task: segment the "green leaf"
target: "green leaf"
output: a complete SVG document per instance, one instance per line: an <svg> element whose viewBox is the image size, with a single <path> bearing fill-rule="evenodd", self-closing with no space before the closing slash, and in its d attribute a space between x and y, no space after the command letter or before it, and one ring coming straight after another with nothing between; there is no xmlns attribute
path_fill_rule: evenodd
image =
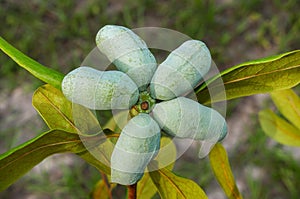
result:
<svg viewBox="0 0 300 199"><path fill-rule="evenodd" d="M209 155L211 167L213 171L216 178L223 189L228 198L233 199L241 199L242 197L239 191L235 182L234 177L231 170L226 151L220 143L217 143L213 148Z"/></svg>
<svg viewBox="0 0 300 199"><path fill-rule="evenodd" d="M81 137L77 134L67 132L59 130L52 130L39 135L38 137L34 138L19 146L10 150L5 153L0 155L0 191L4 190L36 165L38 164L47 157L54 154L66 152L79 153L85 152L86 150L85 146L83 146L82 141L83 140L90 143L95 146L99 145L103 140L103 136L87 137ZM108 169L103 165L101 165L100 169L108 171Z"/></svg>
<svg viewBox="0 0 300 199"><path fill-rule="evenodd" d="M272 138L278 142L282 144L288 145L291 146L300 146L300 130L298 129L294 126L287 122L283 119L279 117L274 113L270 110L264 110L259 113L259 120L262 127L265 133Z"/></svg>
<svg viewBox="0 0 300 199"><path fill-rule="evenodd" d="M110 167L107 165L110 165L110 157L106 151L101 151L101 154L99 152L99 146L92 149L86 150L82 152L78 153L75 153L79 156L89 164L96 168L99 172L103 172L108 175L110 175ZM92 154L96 154L93 152L96 151L98 155L99 154L100 154L97 158ZM102 146L101 144L100 146Z"/></svg>
<svg viewBox="0 0 300 199"><path fill-rule="evenodd" d="M45 82L50 84L55 87L59 89L61 89L61 83L64 77L65 76L61 73L57 71L50 68L44 66L24 54L15 48L6 41L1 37L0 38L0 49L5 53L12 59L20 66L26 70L39 79Z"/></svg>
<svg viewBox="0 0 300 199"><path fill-rule="evenodd" d="M300 130L300 99L294 91L290 89L285 89L287 90L281 90L270 93L271 96L276 106L286 119L287 119L296 127Z"/></svg>
<svg viewBox="0 0 300 199"><path fill-rule="evenodd" d="M292 88L293 87L300 83L300 50L294 50L296 51L289 52L279 55L265 58L244 63L234 66L222 72L218 75L212 78L206 83L195 89L196 94L197 92L198 101L204 104L207 104L220 101L261 93L271 92L276 90ZM210 92L217 91L213 96L213 99L210 98ZM226 94L225 96L223 91L225 86Z"/></svg>
<svg viewBox="0 0 300 199"><path fill-rule="evenodd" d="M68 100L64 96L61 91L55 88L50 85L44 85L36 90L33 96L33 105L47 124L50 129L60 129L71 133L80 134L85 136L91 132L98 135L101 130L100 126L95 116L91 112L91 111L79 105L73 104ZM110 164L110 158L113 148L113 147L109 140L107 140L96 148L92 148L88 151L84 151L78 154L82 158L87 162L93 166L104 172L109 174L110 170L103 166L103 164L108 165ZM107 138L112 138L116 137L115 133L107 136ZM76 122L74 122L74 117L76 117ZM97 154L98 158L95 158L95 154Z"/></svg>
<svg viewBox="0 0 300 199"><path fill-rule="evenodd" d="M34 107L38 112L46 123L50 129L59 129L70 132L76 133L87 134L91 131L95 131L96 128L100 131L100 126L95 116L91 111L79 105L73 104L68 100L66 99L61 91L55 88L50 85L45 85L38 88L35 92L33 96L32 103ZM76 122L74 122L74 117L76 117Z"/></svg>
<svg viewBox="0 0 300 199"><path fill-rule="evenodd" d="M155 158L154 161L156 161L158 164L159 168L165 167L166 168L169 170L172 170L174 166L176 160L177 150L176 152L176 147L172 139L168 137L164 136L162 136L160 142L160 148L159 152Z"/></svg>
<svg viewBox="0 0 300 199"><path fill-rule="evenodd" d="M172 170L174 166L176 159L176 147L173 141L168 137L162 137L160 143L161 149L155 159L159 164L160 168L166 166L167 170ZM145 172L144 176L142 178L138 183L137 188L137 198L140 199L147 199L152 198L157 191L156 187L152 181L148 172ZM171 164L167 164L171 162Z"/></svg>
<svg viewBox="0 0 300 199"><path fill-rule="evenodd" d="M125 126L129 120L130 119L129 114L127 110L123 110L125 111L121 111L113 115L104 126L103 128L105 129L109 129L114 132L117 133L121 133L122 130Z"/></svg>
<svg viewBox="0 0 300 199"><path fill-rule="evenodd" d="M176 198L181 199L195 199L193 198L202 199L206 199L208 198L202 189L193 181L176 175L172 172L165 168L161 168L163 169L155 170L149 173L152 180L156 186L159 193L162 199Z"/></svg>
<svg viewBox="0 0 300 199"><path fill-rule="evenodd" d="M33 95L32 102L33 106L38 112L50 129L60 129L71 132L76 132L78 131L73 121L72 108L72 103L64 97L61 91L55 88L50 85L45 85L38 88Z"/></svg>
<svg viewBox="0 0 300 199"><path fill-rule="evenodd" d="M109 168L110 162L110 158L114 148L114 146L110 140L103 138L104 141L98 146L97 147L93 147L89 146L92 144L88 143L89 147L89 149L85 151L76 154L78 155L88 163L96 168L101 172L103 172L108 175L110 175L110 166ZM96 137L100 137L99 135Z"/></svg>
<svg viewBox="0 0 300 199"><path fill-rule="evenodd" d="M99 180L97 184L96 184L92 193L92 198L95 199L112 199L112 192L111 194L112 189L117 185L115 184L109 184L109 182L104 181L106 180L100 179L102 180Z"/></svg>

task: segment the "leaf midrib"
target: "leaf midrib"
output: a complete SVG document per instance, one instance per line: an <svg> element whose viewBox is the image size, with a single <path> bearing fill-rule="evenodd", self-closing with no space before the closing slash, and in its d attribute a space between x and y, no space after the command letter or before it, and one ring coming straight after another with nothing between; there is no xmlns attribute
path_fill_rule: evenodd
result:
<svg viewBox="0 0 300 199"><path fill-rule="evenodd" d="M60 115L73 127L73 129L79 133L80 133L80 131L70 119L57 107L55 105L44 93L40 91L41 94L49 103L58 113ZM76 133L75 131L74 133Z"/></svg>
<svg viewBox="0 0 300 199"><path fill-rule="evenodd" d="M282 120L282 122L286 122L286 124L290 125L290 126L295 128L296 130L297 128L295 126L285 120L281 118L280 118L272 112L268 112L275 115L277 117L274 117L271 115L269 115L273 117L270 119L268 116L264 116L261 118L265 118L264 119L272 124L276 127L283 132L285 133L283 134L290 136L292 138L296 139L300 141L300 135L298 134L292 133L289 131L285 129L287 128L283 128L280 126L278 126L276 121L279 120L279 121ZM278 117L277 119L275 118Z"/></svg>
<svg viewBox="0 0 300 199"><path fill-rule="evenodd" d="M1 170L13 163L27 156L28 155L29 155L34 152L41 149L53 146L57 146L65 144L74 143L78 142L77 143L81 142L81 141L79 138L78 140L74 140L61 142L57 143L53 143L38 147L25 153L20 156L18 156L18 158L13 160L13 161L8 162L8 163L1 167L0 166L0 170ZM51 151L50 155L52 153Z"/></svg>
<svg viewBox="0 0 300 199"><path fill-rule="evenodd" d="M256 74L241 78L225 82L224 83L224 84L228 84L236 82L245 80L258 77L260 76L267 75L274 73L283 71L288 70L289 70L300 67L300 65L296 65L294 66L290 66L292 67L285 68L274 70L268 72Z"/></svg>
<svg viewBox="0 0 300 199"><path fill-rule="evenodd" d="M172 184L174 188L175 186L175 188L180 194L183 198L186 198L184 194L180 189L172 180L172 179L163 172L161 171L163 170L158 170L159 173L165 177L166 177L166 179L170 182L171 186Z"/></svg>

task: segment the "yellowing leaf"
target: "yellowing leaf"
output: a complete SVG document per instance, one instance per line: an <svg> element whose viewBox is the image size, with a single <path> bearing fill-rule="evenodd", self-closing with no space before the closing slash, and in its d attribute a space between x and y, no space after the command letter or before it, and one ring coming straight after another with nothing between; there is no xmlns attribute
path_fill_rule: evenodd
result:
<svg viewBox="0 0 300 199"><path fill-rule="evenodd" d="M160 168L161 167L166 167L167 169L172 170L174 166L176 159L176 147L174 143L170 138L166 137L162 137L160 143L161 149L155 159L158 163ZM138 183L137 188L137 198L140 199L148 199L152 198L157 191L156 187L152 181L148 172L146 172L142 178Z"/></svg>
<svg viewBox="0 0 300 199"><path fill-rule="evenodd" d="M138 183L137 188L137 198L140 199L151 199L157 191L156 187L152 181L148 172L146 172L142 178Z"/></svg>
<svg viewBox="0 0 300 199"><path fill-rule="evenodd" d="M276 106L279 110L284 116L287 119L296 127L300 130L300 99L295 92L291 89L287 89L285 90L281 90L270 93L272 99L276 105Z"/></svg>
<svg viewBox="0 0 300 199"><path fill-rule="evenodd" d="M90 134L89 131L95 131L95 129L100 129L100 126L95 116L87 109L79 105L72 104L69 100L66 99L61 91L55 88L50 85L45 85L38 88L35 92L33 96L32 103L34 107L39 113L46 123L50 129L60 129L66 131L75 133Z"/></svg>
<svg viewBox="0 0 300 199"><path fill-rule="evenodd" d="M288 145L291 146L300 146L300 130L295 127L278 116L270 110L264 110L259 113L259 120L262 127L265 133L272 138L278 142L282 144Z"/></svg>
<svg viewBox="0 0 300 199"><path fill-rule="evenodd" d="M158 163L159 168L161 168L165 167L169 170L172 170L174 166L176 160L177 150L176 152L176 147L174 143L171 138L163 136L160 141L160 150L158 154L155 158L154 160Z"/></svg>
<svg viewBox="0 0 300 199"><path fill-rule="evenodd" d="M38 112L44 120L50 129L63 129L67 131L74 132L78 132L73 121L72 110L72 103L65 98L61 91L55 88L50 85L45 85L38 88L35 92L33 96L32 103L34 107Z"/></svg>
<svg viewBox="0 0 300 199"><path fill-rule="evenodd" d="M98 122L96 118L90 110L84 107L79 105L73 104L68 100L66 99L61 91L55 88L50 85L45 85L38 88L34 94L32 102L35 108L47 124L50 129L58 129L72 133L77 134L81 134L82 137L89 136L101 136L103 132L102 131ZM85 146L89 148L89 151L86 150L77 154L82 158L90 164L102 171L106 173L111 172L102 164L109 165L110 163L110 157L113 147L109 140L105 140L100 146L90 148L89 144L85 143ZM107 137L115 137L113 134Z"/></svg>
<svg viewBox="0 0 300 199"><path fill-rule="evenodd" d="M203 190L193 181L176 175L172 172L165 168L161 168L163 169L156 170L149 173L151 177L152 180L156 186L159 193L162 199L168 199L172 198L183 199L207 199L207 197Z"/></svg>
<svg viewBox="0 0 300 199"><path fill-rule="evenodd" d="M106 180L100 179L102 180L99 180L97 184L96 184L92 193L92 198L95 199L112 199L112 192L111 194L112 189L117 185L115 184L109 184L109 182L104 181Z"/></svg>
<svg viewBox="0 0 300 199"><path fill-rule="evenodd" d="M277 90L291 88L300 83L300 50L294 50L296 51L289 52L279 55L269 57L240 64L232 67L224 71L212 78L200 87L195 89L199 102L206 104L246 96L261 93L271 92ZM222 91L226 90L226 95ZM213 92L213 96L209 95Z"/></svg>
<svg viewBox="0 0 300 199"><path fill-rule="evenodd" d="M228 198L233 199L241 199L242 197L239 191L235 182L234 177L231 170L226 151L220 143L217 143L213 148L209 155L211 167L219 183L223 189Z"/></svg>

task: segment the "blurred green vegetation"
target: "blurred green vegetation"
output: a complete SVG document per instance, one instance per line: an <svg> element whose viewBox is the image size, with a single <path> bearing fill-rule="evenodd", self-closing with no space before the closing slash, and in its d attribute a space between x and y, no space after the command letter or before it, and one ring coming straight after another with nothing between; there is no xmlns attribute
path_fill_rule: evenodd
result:
<svg viewBox="0 0 300 199"><path fill-rule="evenodd" d="M243 1L233 0L185 0L181 1L171 0L160 1L148 0L143 1L127 0L93 0L87 1L79 0L49 1L33 0L29 1L7 0L1 0L0 5L1 36L26 54L45 65L65 73L80 65L84 58L95 46L94 38L98 30L106 24L117 24L132 28L147 26L155 26L173 29L205 42L210 49L214 60L220 70L224 69L241 62L299 48L300 44L299 32L300 28L300 3L296 0L247 0ZM251 135L248 140L240 143L236 149L237 153L230 153L231 162L236 177L243 174L243 169L248 165L259 168L266 174L262 179L246 176L246 189L242 191L246 198L297 198L300 194L300 165L288 152L282 150L282 145L268 146L268 140L260 128L255 115L253 119L256 128L243 132ZM89 198L83 194L87 194L100 177L97 171L87 165L83 166L78 159L80 165L71 168L67 167L62 168L63 177L57 180L54 185L50 185L49 176L31 176L23 179L14 186L3 193L2 198L10 198L10 192L21 189L39 194L39 198L72 198ZM32 90L42 83L29 75L6 56L0 53L0 91L22 86L23 82L31 82ZM179 174L194 180L206 190L214 182L207 160L183 160L183 163L178 164L176 170ZM239 100L228 105L232 111ZM5 135L1 135L1 139L5 139Z"/></svg>
<svg viewBox="0 0 300 199"><path fill-rule="evenodd" d="M95 0L85 1L75 0L56 1L44 1L34 0L30 1L2 0L0 4L1 36L7 40L19 49L42 63L65 73L79 65L83 59L95 45L94 39L98 30L106 24L115 24L122 25L132 28L146 26L155 26L164 27L176 30L195 38L205 41L211 50L214 60L220 68L225 68L242 61L280 52L288 51L297 48L300 44L300 39L297 35L300 28L299 11L300 5L294 0L282 1L278 0L232 1L185 0L180 2L174 0L164 1L147 0L143 1L126 0L120 1ZM19 73L18 67L5 56L0 56L1 68L0 73L1 77Z"/></svg>

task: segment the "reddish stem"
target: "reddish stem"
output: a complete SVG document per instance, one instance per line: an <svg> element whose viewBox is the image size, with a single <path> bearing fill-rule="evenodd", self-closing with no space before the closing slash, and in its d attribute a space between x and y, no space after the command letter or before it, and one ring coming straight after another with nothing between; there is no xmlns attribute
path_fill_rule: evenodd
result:
<svg viewBox="0 0 300 199"><path fill-rule="evenodd" d="M109 199L112 199L111 187L108 181L107 176L105 173L101 172L100 171L103 180L105 184L108 191L109 197Z"/></svg>
<svg viewBox="0 0 300 199"><path fill-rule="evenodd" d="M127 186L128 190L128 199L136 199L137 198L136 195L137 183L135 183L135 184Z"/></svg>

